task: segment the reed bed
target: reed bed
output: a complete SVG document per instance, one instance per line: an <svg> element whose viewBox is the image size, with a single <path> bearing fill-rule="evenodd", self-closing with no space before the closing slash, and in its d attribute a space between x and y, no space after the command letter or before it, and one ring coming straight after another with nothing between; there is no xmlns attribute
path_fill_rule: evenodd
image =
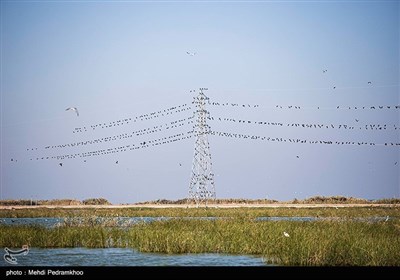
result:
<svg viewBox="0 0 400 280"><path fill-rule="evenodd" d="M400 223L398 219L375 222L347 221L326 221L304 222L282 221L257 221L252 218L243 216L234 218L213 220L180 219L162 220L149 223L140 223L124 228L92 224L80 225L64 225L54 228L33 227L25 226L0 226L0 247L20 247L25 244L34 247L50 248L59 247L83 247L94 248L117 247L131 247L143 252L175 254L188 253L218 253L263 256L266 262L278 265L311 266L400 266ZM289 236L285 236L285 231Z"/></svg>

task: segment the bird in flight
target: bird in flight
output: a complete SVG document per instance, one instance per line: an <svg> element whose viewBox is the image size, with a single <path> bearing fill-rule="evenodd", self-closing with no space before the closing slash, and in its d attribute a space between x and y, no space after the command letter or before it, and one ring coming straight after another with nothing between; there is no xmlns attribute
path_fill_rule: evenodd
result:
<svg viewBox="0 0 400 280"><path fill-rule="evenodd" d="M120 162L118 160L114 163L118 164Z"/></svg>
<svg viewBox="0 0 400 280"><path fill-rule="evenodd" d="M329 70L325 69L324 68L323 73L325 73Z"/></svg>
<svg viewBox="0 0 400 280"><path fill-rule="evenodd" d="M79 113L77 108L75 107L70 107L66 109L66 111L71 110L76 112L74 113L78 114L76 115L79 116Z"/></svg>
<svg viewBox="0 0 400 280"><path fill-rule="evenodd" d="M359 122L359 119L355 119L356 122Z"/></svg>
<svg viewBox="0 0 400 280"><path fill-rule="evenodd" d="M59 164L62 168L63 164L63 163L59 163Z"/></svg>
<svg viewBox="0 0 400 280"><path fill-rule="evenodd" d="M372 82L370 81L368 81L368 84L372 84Z"/></svg>
<svg viewBox="0 0 400 280"><path fill-rule="evenodd" d="M196 52L192 52L194 53L186 51L187 54L191 56L197 55L196 54Z"/></svg>
<svg viewBox="0 0 400 280"><path fill-rule="evenodd" d="M336 86L334 86L333 89L336 89Z"/></svg>

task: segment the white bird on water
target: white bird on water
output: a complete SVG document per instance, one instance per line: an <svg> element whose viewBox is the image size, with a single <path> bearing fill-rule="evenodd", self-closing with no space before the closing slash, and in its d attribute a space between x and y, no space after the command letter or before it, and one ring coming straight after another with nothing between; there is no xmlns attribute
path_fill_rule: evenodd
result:
<svg viewBox="0 0 400 280"><path fill-rule="evenodd" d="M79 116L79 113L77 108L75 107L70 107L66 109L66 111L71 110L76 112L74 113L78 114L76 115Z"/></svg>
<svg viewBox="0 0 400 280"><path fill-rule="evenodd" d="M287 232L283 232L284 236L286 237L290 237L290 236Z"/></svg>

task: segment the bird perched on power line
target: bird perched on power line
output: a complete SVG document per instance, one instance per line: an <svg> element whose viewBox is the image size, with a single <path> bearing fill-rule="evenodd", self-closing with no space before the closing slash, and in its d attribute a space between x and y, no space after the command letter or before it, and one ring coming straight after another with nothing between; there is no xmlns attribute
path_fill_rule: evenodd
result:
<svg viewBox="0 0 400 280"><path fill-rule="evenodd" d="M191 56L197 55L196 54L196 52L192 52L194 53L186 51L187 54Z"/></svg>
<svg viewBox="0 0 400 280"><path fill-rule="evenodd" d="M78 117L79 115L79 113L77 108L75 107L70 107L65 110L67 111L72 110L73 112L74 110L77 115Z"/></svg>

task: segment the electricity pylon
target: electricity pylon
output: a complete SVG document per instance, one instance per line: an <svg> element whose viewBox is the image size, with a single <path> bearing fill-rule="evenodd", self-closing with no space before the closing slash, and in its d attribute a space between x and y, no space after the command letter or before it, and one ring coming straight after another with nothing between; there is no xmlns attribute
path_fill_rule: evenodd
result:
<svg viewBox="0 0 400 280"><path fill-rule="evenodd" d="M208 135L210 128L207 124L206 120L209 114L205 107L208 97L202 92L208 89L206 88L200 88L199 94L194 98L193 102L196 106L195 114L197 117L194 127L194 131L196 137L191 177L189 189L189 200L195 200L197 207L204 202L206 206L209 199L215 199L216 196L214 182L214 174L212 170L212 165L210 147L208 140Z"/></svg>

